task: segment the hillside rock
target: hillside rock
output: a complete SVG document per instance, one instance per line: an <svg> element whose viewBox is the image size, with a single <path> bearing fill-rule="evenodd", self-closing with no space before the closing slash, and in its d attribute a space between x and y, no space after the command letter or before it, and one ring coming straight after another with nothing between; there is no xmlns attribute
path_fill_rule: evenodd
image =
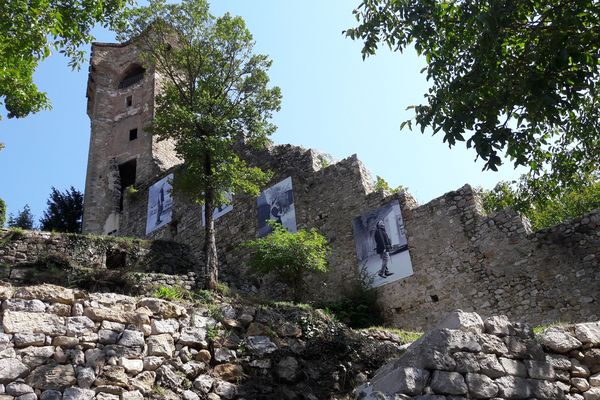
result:
<svg viewBox="0 0 600 400"><path fill-rule="evenodd" d="M458 310L450 315L437 327L412 344L398 359L380 368L369 382L361 385L354 391L356 399L400 399L411 398L436 400L449 399L517 399L588 400L597 398L597 389L600 385L600 379L591 377L593 373L600 373L600 347L597 340L600 334L600 323L590 323L551 327L536 336L528 325L512 322L503 316L490 317L483 322L479 315Z"/></svg>

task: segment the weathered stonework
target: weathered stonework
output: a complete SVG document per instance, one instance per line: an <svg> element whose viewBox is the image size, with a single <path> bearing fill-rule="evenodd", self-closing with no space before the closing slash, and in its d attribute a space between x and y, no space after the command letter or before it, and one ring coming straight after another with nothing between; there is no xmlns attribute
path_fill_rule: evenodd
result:
<svg viewBox="0 0 600 400"><path fill-rule="evenodd" d="M600 210L549 229L531 233L527 220L509 209L487 216L482 213L479 197L470 187L466 186L455 192L451 192L424 205L403 212L415 275L380 288L380 299L387 311L386 319L399 327L431 327L450 310L460 308L487 316L500 313L536 324L557 321L574 322L600 319Z"/></svg>
<svg viewBox="0 0 600 400"><path fill-rule="evenodd" d="M457 308L476 311L486 316L501 313L533 323L540 323L559 319L572 322L598 319L600 315L600 273L598 269L600 242L600 210L554 228L532 233L524 218L509 210L488 216L483 213L478 196L468 185L419 206L408 193L389 195L374 190L370 174L355 155L334 163L315 151L289 145L279 145L260 151L251 151L240 146L240 155L252 165L271 170L275 175L267 187L288 177L292 178L297 224L298 228L316 228L328 238L332 250L329 258L330 272L311 278L308 299L334 300L347 293L359 279L352 226L353 218L393 200L399 200L403 212L414 275L377 288L387 323L412 329L431 327L446 313ZM84 231L171 240L189 246L194 259L201 263L204 233L200 207L178 193L173 193L173 217L171 223L146 236L145 231L149 187L171 172L177 172L178 162L169 143L159 142L141 130L137 139L127 141L127 129L145 124L152 116L156 80L150 68L142 80L125 89L117 89L124 72L139 59L134 45L95 44L93 50L88 96L88 113L92 121L92 135L86 187ZM220 259L220 279L247 292L261 292L270 296L287 297L287 289L269 278L253 276L247 273L248 254L240 245L245 241L256 237L258 223L255 197L239 194L233 198L233 210L216 221L217 243ZM118 165L136 158L135 195L123 195ZM133 95L133 105L126 108L125 101L128 95Z"/></svg>
<svg viewBox="0 0 600 400"><path fill-rule="evenodd" d="M399 344L386 340L376 340L349 329L318 311L287 306L283 308L253 305L216 295L202 303L177 303L155 298L138 298L112 293L92 293L51 285L43 285L17 288L4 284L0 310L0 400L99 399L129 400L226 399L273 399L300 398L308 392L308 399L346 398L354 385L363 380L399 350ZM353 351L340 351L339 345L347 346ZM37 304L24 310L24 305Z"/></svg>
<svg viewBox="0 0 600 400"><path fill-rule="evenodd" d="M154 107L154 95L158 80L152 67L146 67L142 75L130 76L135 82L125 87L121 84L132 72L143 71L138 50L133 43L117 44L93 43L87 92L88 101L87 112L91 122L91 133L84 203L83 233L119 234L120 203L122 196L122 176L119 171L119 166L129 162L135 162L135 182L145 182L180 162L174 154L172 144L167 141L159 142L144 130L153 117ZM137 128L137 136L134 140L130 138L130 132Z"/></svg>
<svg viewBox="0 0 600 400"><path fill-rule="evenodd" d="M92 287L128 292L149 292L159 285L179 286L189 289L195 288L195 273L198 263L191 255L188 246L170 241L148 241L139 239L29 231L20 233L0 228L0 279L18 284L48 282L65 285L93 285L93 280L99 280L98 285ZM106 279L112 275L115 281L106 281L102 287L102 278ZM128 284L127 288L122 286L120 279Z"/></svg>
<svg viewBox="0 0 600 400"><path fill-rule="evenodd" d="M459 310L451 314L441 324L414 343L397 359L379 369L370 381L358 387L355 392L356 398L361 400L416 399L516 399L587 400L597 399L600 394L600 383L598 379L600 368L600 323L596 322L549 328L536 336L529 325L517 322L512 322L505 316L498 316L484 320L476 313L466 313Z"/></svg>

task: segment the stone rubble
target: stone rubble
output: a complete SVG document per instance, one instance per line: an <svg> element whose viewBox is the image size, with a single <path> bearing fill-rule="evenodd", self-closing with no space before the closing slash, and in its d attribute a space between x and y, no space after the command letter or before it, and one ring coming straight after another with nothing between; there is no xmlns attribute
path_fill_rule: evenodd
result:
<svg viewBox="0 0 600 400"><path fill-rule="evenodd" d="M363 400L413 399L426 400L493 399L600 400L600 322L550 327L536 336L528 325L509 321L505 316L496 316L483 320L477 313L469 313L459 310L452 313L435 328L410 346L398 359L380 368L371 380L354 389L355 398Z"/></svg>

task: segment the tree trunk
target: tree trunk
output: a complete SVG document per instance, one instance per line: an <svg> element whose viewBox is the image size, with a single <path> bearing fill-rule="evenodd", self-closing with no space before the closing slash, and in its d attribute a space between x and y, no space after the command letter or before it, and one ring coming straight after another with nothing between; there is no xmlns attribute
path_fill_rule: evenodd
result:
<svg viewBox="0 0 600 400"><path fill-rule="evenodd" d="M212 290L216 289L218 278L218 261L213 214L215 206L215 194L213 189L208 189L205 194L205 242L204 246L206 259L205 270L204 285L206 289Z"/></svg>

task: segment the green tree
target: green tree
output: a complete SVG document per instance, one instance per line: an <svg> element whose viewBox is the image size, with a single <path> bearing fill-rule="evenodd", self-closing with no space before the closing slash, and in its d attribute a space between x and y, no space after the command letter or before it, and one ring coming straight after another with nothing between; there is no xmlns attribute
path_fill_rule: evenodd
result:
<svg viewBox="0 0 600 400"><path fill-rule="evenodd" d="M295 233L288 232L282 225L272 221L266 221L273 228L273 232L264 237L244 243L245 247L251 249L252 253L250 265L253 270L264 274L272 272L278 275L281 280L292 288L295 301L300 301L305 288L304 277L307 272L327 272L327 262L326 258L329 248L326 238L315 229L309 230L302 229Z"/></svg>
<svg viewBox="0 0 600 400"><path fill-rule="evenodd" d="M63 192L57 190L56 188L52 187L50 196L47 202L47 209L40 221L40 229L44 231L69 232L76 233L80 233L83 213L83 194L72 186Z"/></svg>
<svg viewBox="0 0 600 400"><path fill-rule="evenodd" d="M385 179L380 176L376 175L375 190L378 190L376 191L382 190L390 193L401 192L407 191L407 188L402 185L400 185L394 189L389 184Z"/></svg>
<svg viewBox="0 0 600 400"><path fill-rule="evenodd" d="M0 198L0 228L2 228L3 227L6 220L6 204L4 200Z"/></svg>
<svg viewBox="0 0 600 400"><path fill-rule="evenodd" d="M215 290L218 280L218 264L213 213L215 206L226 202L225 192L242 192L257 195L261 186L267 182L269 174L248 165L236 153L235 148L239 144L260 148L267 145L269 136L277 129L270 121L273 112L280 109L281 96L279 88L268 88L269 79L267 72L272 63L267 56L253 53L253 39L242 18L226 14L218 18L210 15L208 4L203 0L186 0L178 4L166 4L161 0L152 0L148 6L130 12L128 23L118 36L123 40L135 38L148 64L154 66L161 77L161 90L156 97L155 115L150 131L159 138L174 141L176 153L186 162L174 179L174 188L184 192L197 202L205 205L205 252L206 256L205 287Z"/></svg>
<svg viewBox="0 0 600 400"><path fill-rule="evenodd" d="M529 167L533 178L545 180L547 190L558 192L561 186L575 186L600 169L598 150L600 146L600 93L598 89L600 49L600 14L597 0L540 0L524 1L502 0L468 1L446 0L363 0L354 12L359 25L345 32L349 38L363 40L362 58L375 54L380 42L399 52L412 45L428 64L423 70L431 86L426 95L426 104L415 106L415 122L422 131L430 127L434 134L443 131L443 140L452 147L459 141L465 141L468 148L474 148L478 156L485 160L485 169L495 170L502 163L501 155L504 151L515 164Z"/></svg>
<svg viewBox="0 0 600 400"><path fill-rule="evenodd" d="M34 227L34 217L28 205L25 205L23 209L18 213L15 218L11 213L9 217L8 224L7 224L9 228L19 228L28 230L32 230Z"/></svg>
<svg viewBox="0 0 600 400"><path fill-rule="evenodd" d="M83 60L85 53L81 46L94 40L90 32L97 22L107 27L118 21L119 12L126 4L125 0L87 1L83 0L67 1L52 0L42 1L7 0L0 2L0 105L5 107L9 118L14 117L20 118L50 107L50 103L45 93L39 91L33 80L33 75L39 63L50 55L53 49L70 58L70 67L78 67Z"/></svg>
<svg viewBox="0 0 600 400"><path fill-rule="evenodd" d="M574 189L566 189L557 194L550 194L546 196L532 196L528 180L524 177L514 183L505 182L499 182L493 190L482 190L483 208L489 213L501 210L506 207L510 207L528 217L534 230L543 229L582 215L600 207L600 181L591 179L586 184Z"/></svg>

